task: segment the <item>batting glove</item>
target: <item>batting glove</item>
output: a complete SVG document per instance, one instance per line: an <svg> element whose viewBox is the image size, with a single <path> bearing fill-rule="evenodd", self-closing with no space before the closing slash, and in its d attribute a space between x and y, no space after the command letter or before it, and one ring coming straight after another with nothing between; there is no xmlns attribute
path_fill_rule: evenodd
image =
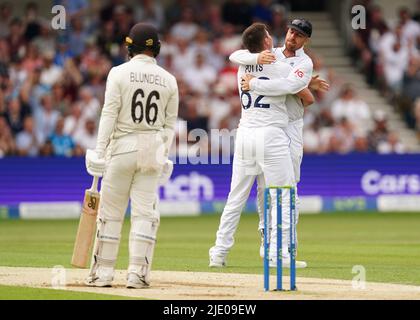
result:
<svg viewBox="0 0 420 320"><path fill-rule="evenodd" d="M85 156L86 164L86 168L88 173L92 176L98 177L102 177L105 170L106 164L104 159L99 159L98 154L93 150L88 149L86 152L86 158Z"/></svg>

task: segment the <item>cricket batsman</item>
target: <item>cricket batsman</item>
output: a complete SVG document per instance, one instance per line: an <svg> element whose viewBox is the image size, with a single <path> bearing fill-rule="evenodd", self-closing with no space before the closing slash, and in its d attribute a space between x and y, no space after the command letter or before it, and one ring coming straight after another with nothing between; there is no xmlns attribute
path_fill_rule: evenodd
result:
<svg viewBox="0 0 420 320"><path fill-rule="evenodd" d="M164 168L170 167L168 152L174 136L174 128L178 112L178 87L175 77L156 64L155 58L159 55L160 45L157 31L152 25L137 23L131 30L126 40L130 61L112 68L107 79L105 98L99 125L96 149L86 151L86 166L89 173L95 176L102 176L101 199L98 215L96 236L90 273L86 284L90 286L103 287L111 286L120 243L122 226L129 199L131 201L131 224L129 240L129 262L126 288L144 288L150 286L150 273L160 216L157 209L158 187Z"/></svg>

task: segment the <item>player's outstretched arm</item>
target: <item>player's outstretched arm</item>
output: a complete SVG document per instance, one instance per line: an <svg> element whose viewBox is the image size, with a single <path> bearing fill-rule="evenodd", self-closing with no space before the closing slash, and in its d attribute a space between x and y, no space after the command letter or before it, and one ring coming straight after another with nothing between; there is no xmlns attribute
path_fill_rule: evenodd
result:
<svg viewBox="0 0 420 320"><path fill-rule="evenodd" d="M311 61L308 61L298 66L292 70L287 78L279 78L270 80L266 80L254 78L249 81L249 89L259 95L272 96L278 96L290 94L295 94L307 87L311 81L313 66Z"/></svg>
<svg viewBox="0 0 420 320"><path fill-rule="evenodd" d="M230 55L229 58L230 61L236 64L243 65L253 65L257 64L258 54L259 53L250 53L248 50L244 49L240 49L242 50L237 50Z"/></svg>
<svg viewBox="0 0 420 320"><path fill-rule="evenodd" d="M270 64L276 61L276 58L274 54L269 50L265 50L259 53L251 53L247 50L238 50L231 54L229 58L231 62L241 65L245 65L266 64Z"/></svg>
<svg viewBox="0 0 420 320"><path fill-rule="evenodd" d="M111 135L113 132L119 112L121 108L121 94L116 76L115 68L112 68L108 75L106 87L104 104L101 115L98 131L98 137L96 147L96 152L99 158L103 158L105 154L105 150L109 143Z"/></svg>

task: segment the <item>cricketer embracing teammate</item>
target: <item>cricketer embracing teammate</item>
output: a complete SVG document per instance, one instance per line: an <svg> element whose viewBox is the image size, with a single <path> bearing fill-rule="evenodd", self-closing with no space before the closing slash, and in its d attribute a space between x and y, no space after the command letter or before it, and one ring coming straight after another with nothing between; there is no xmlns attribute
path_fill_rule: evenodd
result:
<svg viewBox="0 0 420 320"><path fill-rule="evenodd" d="M210 267L222 267L226 264L227 255L234 242L234 234L238 225L241 212L247 200L251 188L258 175L260 185L286 186L284 185L295 186L295 180L292 160L289 147L290 139L287 135L285 130L289 124L289 113L286 106L286 98L288 94L295 94L299 93L306 103L314 98L307 87L311 79L312 71L312 62L309 58L307 69L302 70L307 74L302 76L293 70L290 65L281 61L266 65L258 64L254 58L250 64L240 65L238 72L238 84L243 111L237 133L232 174L231 190L224 210L222 215L215 245L209 250L210 262ZM243 44L252 53L257 54L264 50L272 50L272 40L265 25L257 23L247 28L243 34ZM284 91L280 94L270 96L252 91L243 88L244 79L241 78L249 73L263 82L273 79L282 83ZM270 239L270 257L274 262L277 255L276 251L277 233L276 228L272 228ZM284 226L289 218L289 194L283 198L285 211L283 215ZM272 195L271 225L277 225L276 217L275 194L273 190ZM283 261L286 266L291 263L287 250L287 241L283 245L284 256ZM289 228L283 228L283 235L288 239ZM305 266L305 262L300 262L301 267Z"/></svg>
<svg viewBox="0 0 420 320"><path fill-rule="evenodd" d="M307 88L308 87L314 90L328 90L329 86L325 81L316 77L312 78L313 65L310 57L306 55L303 48L312 33L312 27L309 21L297 18L290 23L284 47L278 48L269 47L260 53L251 50L238 50L229 57L231 61L241 65L237 76L242 78L240 83L241 99L245 93L266 99L281 96L285 98L288 122L285 127L281 122L275 122L275 126L281 126L287 138L290 157L292 161L293 175L293 182L289 184L284 180L274 183L270 182L271 178L277 174L266 167L258 175L258 210L260 218L259 227L262 237L264 225L263 216L264 201L263 197L265 186L270 185L275 185L279 186L288 185L296 186L300 179L300 169L303 153L303 120L304 108L314 102L314 97ZM227 204L223 212L215 246L210 249L210 266L217 267L225 265L227 253L233 245L233 236L239 222L240 213L249 194L250 188L234 188L237 179L236 175L232 174L232 185ZM275 207L273 202L270 242L270 258L272 266L276 258L275 246L276 242L276 226ZM274 65L284 62L288 67L269 77L256 74L252 72L270 64ZM283 217L283 239L289 239L290 226L287 222L290 214L286 211ZM290 255L288 251L288 241L283 241L283 265L287 268L290 264ZM306 267L306 263L298 260L295 267L302 268ZM284 207L288 208L289 199L286 194ZM260 256L263 257L264 249L261 244ZM279 171L289 170L287 166L283 166ZM245 68L245 73L240 76L241 68ZM281 158L281 153L276 155ZM276 199L273 194L272 199Z"/></svg>

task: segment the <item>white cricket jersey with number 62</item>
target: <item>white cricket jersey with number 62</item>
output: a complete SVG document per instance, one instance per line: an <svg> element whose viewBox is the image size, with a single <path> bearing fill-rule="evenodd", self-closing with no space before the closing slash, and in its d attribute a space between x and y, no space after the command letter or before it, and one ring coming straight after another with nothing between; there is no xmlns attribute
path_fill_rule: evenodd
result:
<svg viewBox="0 0 420 320"><path fill-rule="evenodd" d="M238 83L239 91L242 107L242 114L239 127L258 128L270 126L281 127L283 128L287 126L289 121L285 101L287 96L270 96L258 95L252 91L242 91L240 83L242 75L250 74L260 79L272 79L282 77L286 78L292 69L291 65L279 61L269 65L241 65L238 70Z"/></svg>

